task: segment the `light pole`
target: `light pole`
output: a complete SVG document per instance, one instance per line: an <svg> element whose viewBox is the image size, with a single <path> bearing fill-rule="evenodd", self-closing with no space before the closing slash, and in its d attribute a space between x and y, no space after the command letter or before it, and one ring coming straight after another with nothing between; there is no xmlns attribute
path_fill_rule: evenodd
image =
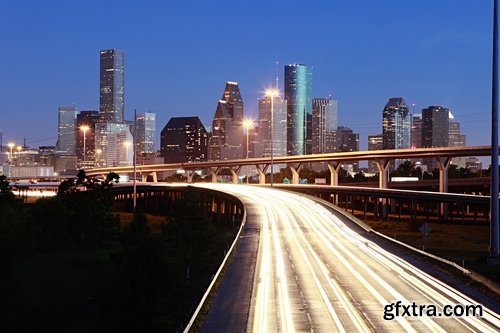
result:
<svg viewBox="0 0 500 333"><path fill-rule="evenodd" d="M274 172L273 167L273 158L274 152L273 145L274 139L273 135L274 123L274 97L279 95L279 91L276 89L270 89L266 90L266 96L270 97L271 101L271 109L270 113L271 113L270 135L270 139L271 161L271 176L270 180L271 188L273 185L273 176Z"/></svg>
<svg viewBox="0 0 500 333"><path fill-rule="evenodd" d="M493 265L497 265L500 264L499 219L499 186L498 182L499 176L498 166L499 168L498 155L499 153L498 140L498 67L498 0L494 0L493 12L493 33L492 78L492 112L491 155L491 173L490 180L491 184L490 203L490 246L489 251L490 256L488 262Z"/></svg>
<svg viewBox="0 0 500 333"><path fill-rule="evenodd" d="M89 126L85 125L81 125L83 126L80 126L80 129L83 133L83 167L85 167L86 161L86 132L89 130Z"/></svg>
<svg viewBox="0 0 500 333"><path fill-rule="evenodd" d="M251 126L253 126L253 121L250 119L246 119L243 121L243 125L246 130L246 153L245 158L248 159L249 157L249 131Z"/></svg>

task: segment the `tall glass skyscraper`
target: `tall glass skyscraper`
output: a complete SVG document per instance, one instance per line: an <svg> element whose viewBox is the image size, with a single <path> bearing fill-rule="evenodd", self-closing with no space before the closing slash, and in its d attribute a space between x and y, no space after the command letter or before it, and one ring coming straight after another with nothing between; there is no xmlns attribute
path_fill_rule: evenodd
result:
<svg viewBox="0 0 500 333"><path fill-rule="evenodd" d="M441 106L429 106L428 108L422 109L422 147L426 148L445 147L449 147L449 109ZM430 171L438 167L437 162L432 158L423 158L423 164L427 166L427 170Z"/></svg>
<svg viewBox="0 0 500 333"><path fill-rule="evenodd" d="M302 155L306 153L307 127L307 115L311 114L312 104L311 96L312 94L312 70L305 65L296 63L285 66L284 89L285 99L287 102L287 155Z"/></svg>
<svg viewBox="0 0 500 333"><path fill-rule="evenodd" d="M59 107L58 112L58 131L57 150L60 155L76 155L76 142L77 130L76 125L78 112L75 107Z"/></svg>
<svg viewBox="0 0 500 333"><path fill-rule="evenodd" d="M100 114L102 122L109 122L122 123L124 120L124 51L113 49L100 51Z"/></svg>
<svg viewBox="0 0 500 333"><path fill-rule="evenodd" d="M278 94L274 96L266 96L258 100L258 116L259 130L258 137L263 149L258 149L257 152L256 157L271 157L271 139L272 143L273 156L287 156L287 112L286 101L282 99ZM273 98L273 125L271 130L271 98Z"/></svg>
<svg viewBox="0 0 500 333"><path fill-rule="evenodd" d="M156 120L156 114L149 112L144 112L146 113L137 115L136 124L137 124L136 133L137 152L140 154L147 153L154 153L155 151Z"/></svg>
<svg viewBox="0 0 500 333"><path fill-rule="evenodd" d="M410 121L410 115L409 110L404 98L400 97L390 98L383 111L383 149L403 149L410 148L410 138L411 134Z"/></svg>

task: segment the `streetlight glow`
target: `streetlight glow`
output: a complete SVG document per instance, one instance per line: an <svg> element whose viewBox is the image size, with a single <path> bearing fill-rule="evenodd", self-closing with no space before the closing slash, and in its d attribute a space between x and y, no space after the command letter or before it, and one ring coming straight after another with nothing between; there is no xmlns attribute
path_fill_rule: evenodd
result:
<svg viewBox="0 0 500 333"><path fill-rule="evenodd" d="M86 133L90 128L90 127L86 125L82 125L81 127L80 125L80 130L83 131L83 159L85 165L86 159Z"/></svg>

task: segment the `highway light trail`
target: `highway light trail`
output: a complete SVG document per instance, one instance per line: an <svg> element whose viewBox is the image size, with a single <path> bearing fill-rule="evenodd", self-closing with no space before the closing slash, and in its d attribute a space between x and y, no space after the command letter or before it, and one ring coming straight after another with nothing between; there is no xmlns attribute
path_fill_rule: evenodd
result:
<svg viewBox="0 0 500 333"><path fill-rule="evenodd" d="M483 306L483 316L460 316L452 317L425 315L396 315L391 321L384 318L385 307L392 304L396 307L406 304L434 305L441 313L449 304L477 305L474 301L457 290L408 263L402 258L385 250L361 234L348 227L340 218L318 203L297 194L258 187L218 184L195 185L223 191L239 197L242 201L256 206L261 223L260 240L252 303L249 315L249 331L258 332L415 332L498 332L500 328L500 316Z"/></svg>

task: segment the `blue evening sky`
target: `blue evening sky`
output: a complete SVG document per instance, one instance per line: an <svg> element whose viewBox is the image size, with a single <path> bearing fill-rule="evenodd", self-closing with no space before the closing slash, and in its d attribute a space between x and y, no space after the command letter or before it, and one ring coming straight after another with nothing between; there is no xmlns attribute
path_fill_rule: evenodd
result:
<svg viewBox="0 0 500 333"><path fill-rule="evenodd" d="M132 119L133 110L157 112L157 136L170 117L198 115L208 127L226 81L238 81L245 104L245 115L257 119L257 101L264 89L274 83L277 60L281 83L285 64L300 62L313 67L313 97L327 97L330 93L339 105L339 125L351 127L360 134L361 149L366 149L367 135L381 133L382 110L389 97L404 96L409 105L415 103L417 112L429 105L445 105L461 123L469 145L488 145L490 141L491 88L492 0L450 0L268 1L95 1L50 1L21 0L1 2L0 7L0 122L4 144L8 141L22 142L24 137L32 147L55 144L57 133L57 107L75 104L80 109L99 109L99 50L111 48L125 49L125 99L126 117Z"/></svg>

